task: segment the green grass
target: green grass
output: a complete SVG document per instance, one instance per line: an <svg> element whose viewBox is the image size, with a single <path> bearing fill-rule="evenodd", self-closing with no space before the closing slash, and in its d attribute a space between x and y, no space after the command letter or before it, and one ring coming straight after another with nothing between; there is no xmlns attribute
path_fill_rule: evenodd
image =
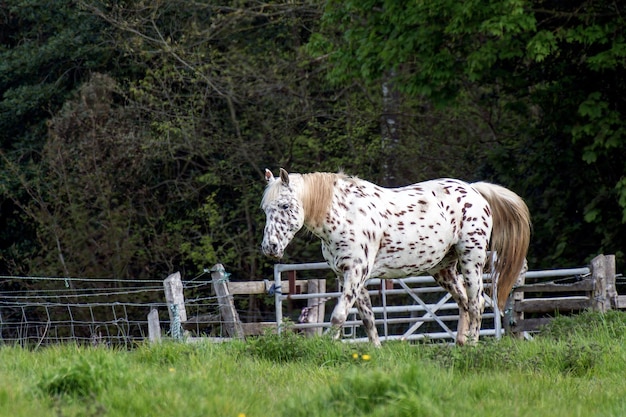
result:
<svg viewBox="0 0 626 417"><path fill-rule="evenodd" d="M177 344L143 345L132 351L71 346L48 347L34 350L5 346L0 349L0 416L86 416L247 416L387 416L617 416L626 415L626 313L611 312L604 315L587 313L574 318L560 317L533 341L503 340L484 340L478 346L460 348L449 345L389 343L377 350L367 345L342 344L324 338L306 339L291 333L223 344Z"/></svg>

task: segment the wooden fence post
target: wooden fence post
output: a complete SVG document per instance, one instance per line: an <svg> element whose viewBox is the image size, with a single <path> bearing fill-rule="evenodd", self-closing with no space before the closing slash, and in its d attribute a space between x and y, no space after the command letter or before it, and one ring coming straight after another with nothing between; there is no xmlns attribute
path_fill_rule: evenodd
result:
<svg viewBox="0 0 626 417"><path fill-rule="evenodd" d="M167 277L164 281L164 286L166 302L168 307L168 311L170 319L170 329L173 338L178 339L182 338L182 323L187 321L187 316L185 306L183 291L183 287L180 272L177 272Z"/></svg>
<svg viewBox="0 0 626 417"><path fill-rule="evenodd" d="M618 309L618 294L616 288L616 272L615 255L605 255L605 260L607 280L606 293L607 298L609 302L609 308Z"/></svg>
<svg viewBox="0 0 626 417"><path fill-rule="evenodd" d="M307 319L307 323L323 323L325 314L325 299L321 298L313 298L308 300L307 306L309 307ZM308 282L308 294L322 293L326 292L326 279L310 279ZM305 329L305 333L307 336L322 335L322 327L310 328Z"/></svg>
<svg viewBox="0 0 626 417"><path fill-rule="evenodd" d="M526 273L528 270L528 265L526 260L514 285L512 293L507 300L504 315L504 326L506 331L511 333L515 338L522 339L524 338L524 332L516 332L512 330L514 325L520 323L524 320L524 312L516 308L524 299L524 291L513 291L517 288L525 285Z"/></svg>
<svg viewBox="0 0 626 417"><path fill-rule="evenodd" d="M594 280L594 287L591 293L591 309L603 313L607 311L611 308L609 299L607 296L607 263L604 255L597 255L591 262L592 279Z"/></svg>
<svg viewBox="0 0 626 417"><path fill-rule="evenodd" d="M161 341L161 332L159 318L157 309L154 307L152 307L148 316L148 329L149 341L152 343L157 343Z"/></svg>
<svg viewBox="0 0 626 417"><path fill-rule="evenodd" d="M232 295L230 295L227 284L227 276L224 268L222 264L216 264L211 270L212 281L217 299L220 307L220 311L226 332L231 337L243 339L243 328L238 314L235 308Z"/></svg>

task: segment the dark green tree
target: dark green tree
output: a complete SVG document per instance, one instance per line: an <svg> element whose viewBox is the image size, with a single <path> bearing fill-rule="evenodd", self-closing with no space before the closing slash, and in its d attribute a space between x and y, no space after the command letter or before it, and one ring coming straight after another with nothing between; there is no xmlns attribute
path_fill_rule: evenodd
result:
<svg viewBox="0 0 626 417"><path fill-rule="evenodd" d="M35 227L18 207L28 203L30 198L18 178L32 178L33 173L29 167L41 160L41 153L46 141L48 119L57 112L65 101L80 84L87 79L93 70L107 70L115 60L115 51L102 40L108 28L99 19L78 7L76 2L63 0L54 3L53 7L47 2L32 0L14 0L3 2L0 6L0 154L0 272L5 273L27 273L24 261L30 258L37 250Z"/></svg>
<svg viewBox="0 0 626 417"><path fill-rule="evenodd" d="M86 12L95 26L75 26L81 38L97 37L99 43L112 49L100 57L111 69L79 80L58 99L65 105L51 108L44 128L34 135L39 147L26 156L20 143L5 153L5 197L13 206L11 215L31 231L29 250L11 246L16 256L5 256L7 271L39 274L141 276L163 275L179 268L194 274L218 261L240 276L256 278L271 264L258 252L264 220L259 204L263 187L263 169L282 166L295 171L336 170L342 167L355 174L377 157L378 145L371 142L371 131L379 128L375 105L364 100L358 88L335 90L329 87L317 65L300 51L320 17L317 4L205 4L178 1L161 4L84 2L71 18L78 19ZM318 254L295 244L294 258L308 252ZM24 241L11 232L9 238ZM17 53L7 46L7 53Z"/></svg>
<svg viewBox="0 0 626 417"><path fill-rule="evenodd" d="M623 120L625 84L621 75L625 67L626 41L624 31L624 7L623 3L586 0L571 2L510 0L486 3L477 1L400 2L388 1L344 2L330 1L325 9L323 30L312 38L311 49L330 62L330 78L341 85L356 78L373 85L383 82L393 70L395 87L410 97L418 98L437 107L467 106L467 97L478 97L469 108L503 109L508 115L505 120L518 122L504 131L491 129L496 139L482 170L483 174L512 188L528 199L536 223L531 264L544 266L563 265L579 262L597 252L615 253L623 261L624 222L626 211L626 170L619 156L624 154L626 142Z"/></svg>

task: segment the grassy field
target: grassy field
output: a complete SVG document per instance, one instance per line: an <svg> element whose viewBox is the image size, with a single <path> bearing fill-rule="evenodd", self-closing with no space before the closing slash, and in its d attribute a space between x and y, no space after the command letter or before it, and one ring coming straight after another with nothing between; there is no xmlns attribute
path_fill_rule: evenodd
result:
<svg viewBox="0 0 626 417"><path fill-rule="evenodd" d="M48 347L35 350L4 346L0 350L0 416L14 417L75 416L160 416L223 416L227 417L286 416L534 416L626 416L626 313L611 312L605 315L586 313L574 319L560 318L533 341L485 340L477 346L460 348L446 345L390 343L377 350L365 345L342 344L322 338L305 339L293 334L270 336L242 342L219 344L196 344L168 343L140 346L131 351L71 346Z"/></svg>

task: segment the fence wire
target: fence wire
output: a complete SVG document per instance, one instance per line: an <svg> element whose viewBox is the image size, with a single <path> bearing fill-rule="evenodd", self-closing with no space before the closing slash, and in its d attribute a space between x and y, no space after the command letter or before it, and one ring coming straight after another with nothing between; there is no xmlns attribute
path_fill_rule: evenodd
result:
<svg viewBox="0 0 626 417"><path fill-rule="evenodd" d="M148 337L148 313L155 307L158 311L162 330L170 328L168 309L164 299L163 280L129 280L41 277L0 277L0 344L18 344L24 346L35 346L65 343L116 346L131 348ZM218 309L217 299L211 295L211 281L194 280L185 285L186 306L196 314L211 314Z"/></svg>

